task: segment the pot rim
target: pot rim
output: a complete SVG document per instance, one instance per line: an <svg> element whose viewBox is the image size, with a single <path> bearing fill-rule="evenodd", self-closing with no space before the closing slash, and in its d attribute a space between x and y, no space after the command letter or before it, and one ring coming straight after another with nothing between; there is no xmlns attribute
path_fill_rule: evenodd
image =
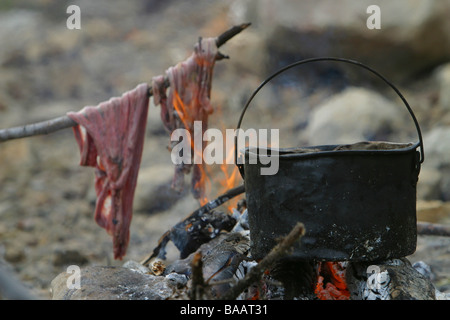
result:
<svg viewBox="0 0 450 320"><path fill-rule="evenodd" d="M420 147L420 141L415 143L397 143L398 146L404 145L404 147L392 149L360 150L333 150L337 147L342 145L325 145L302 147L281 148L259 147L250 146L240 151L245 154L246 159L251 155L260 158L265 158L278 157L287 160L294 160L302 158L314 158L324 156L360 155L375 156L410 153ZM313 149L312 152L294 152L300 149L304 150ZM273 150L278 151L278 154L273 155L269 153ZM258 150L266 150L262 153L259 153Z"/></svg>

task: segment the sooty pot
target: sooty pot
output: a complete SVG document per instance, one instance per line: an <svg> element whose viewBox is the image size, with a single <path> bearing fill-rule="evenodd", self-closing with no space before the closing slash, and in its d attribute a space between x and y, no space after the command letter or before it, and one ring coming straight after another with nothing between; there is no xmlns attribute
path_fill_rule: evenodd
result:
<svg viewBox="0 0 450 320"><path fill-rule="evenodd" d="M356 61L338 58L315 58L297 62L281 69L264 81L256 90L248 101L241 115L238 125L239 130L245 112L253 98L264 85L277 75L289 69L302 64L320 61L331 61L348 63L360 66L378 76L400 96L414 121L419 138L418 143L364 142L348 145L330 145L280 149L249 147L244 150L244 161L236 156L236 163L244 179L251 237L251 253L257 259L263 258L276 244L278 239L287 234L298 221L305 225L306 233L294 249L293 256L300 259L310 259L326 261L372 261L403 257L415 252L417 236L416 213L416 187L421 164L424 160L423 143L420 128L415 116L407 102L401 94L388 80L372 69ZM265 167L271 157L277 157L279 165L277 173L270 175L261 175L261 168ZM258 159L255 164L251 159Z"/></svg>

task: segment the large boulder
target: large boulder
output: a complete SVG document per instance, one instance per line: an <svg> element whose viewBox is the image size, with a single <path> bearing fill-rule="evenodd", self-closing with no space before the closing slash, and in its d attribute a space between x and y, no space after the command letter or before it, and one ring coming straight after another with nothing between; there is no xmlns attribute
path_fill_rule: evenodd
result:
<svg viewBox="0 0 450 320"><path fill-rule="evenodd" d="M311 145L341 144L372 140L399 142L411 142L402 140L408 137L405 133L406 113L402 112L402 107L398 106L379 94L367 89L351 87L341 93L334 95L327 101L317 107L311 114L308 125L306 129L306 137Z"/></svg>
<svg viewBox="0 0 450 320"><path fill-rule="evenodd" d="M443 65L437 69L435 79L436 77L439 93L439 104L440 108L447 111L450 110L450 63L448 63Z"/></svg>
<svg viewBox="0 0 450 320"><path fill-rule="evenodd" d="M179 281L172 276L156 276L133 268L106 266L92 266L80 269L80 282L78 288L74 278L75 274L64 272L58 275L51 283L52 299L55 300L164 300L172 297L175 291L179 285Z"/></svg>
<svg viewBox="0 0 450 320"><path fill-rule="evenodd" d="M418 192L420 198L427 200L439 200L450 201L450 126L439 126L432 129L424 135L424 139L425 159L422 170L419 177Z"/></svg>
<svg viewBox="0 0 450 320"><path fill-rule="evenodd" d="M403 0L399 1L379 0L362 0L358 1L346 0L338 1L328 0L306 1L289 0L269 1L250 0L244 1L238 0L231 7L230 14L235 21L251 21L268 40L267 47L273 60L273 66L279 63L284 64L302 58L322 56L337 56L355 59L370 64L390 78L405 79L450 59L450 21L448 17L450 2L439 0ZM373 12L367 12L370 5L377 5L380 9L381 29L368 29L367 21Z"/></svg>

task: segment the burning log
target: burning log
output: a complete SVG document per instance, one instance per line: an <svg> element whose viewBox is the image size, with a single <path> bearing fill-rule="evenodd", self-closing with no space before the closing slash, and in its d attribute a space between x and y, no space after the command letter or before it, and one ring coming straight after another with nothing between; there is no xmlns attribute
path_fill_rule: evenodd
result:
<svg viewBox="0 0 450 320"><path fill-rule="evenodd" d="M192 284L190 290L191 299L215 298L220 297L230 289L231 285L229 280L234 279L238 270L241 266L241 262L248 260L247 255L249 248L249 239L247 233L236 232L236 233L223 234L209 243L202 245L199 250L191 254L188 258L176 261L167 268L168 273L173 272L184 274L192 278Z"/></svg>
<svg viewBox="0 0 450 320"><path fill-rule="evenodd" d="M438 292L428 278L420 274L409 262L406 258L380 262L323 262L299 260L288 256L294 242L291 237L287 237L269 254L258 263L252 260L251 251L247 258L244 251L230 245L226 250L226 240L238 237L237 232L248 230L245 220L246 209L244 209L238 222L233 221L234 226L231 230L213 239L205 237L205 243L201 244L196 251L174 262L165 269L164 276L172 273L184 275L193 280L189 290L196 299L212 298L229 299L293 299L325 300L418 299L436 299ZM169 230L150 257L142 263L147 263L164 255L165 246L171 239ZM209 214L205 205L188 217L200 217L196 213L203 212L203 216ZM223 195L213 202L217 206L223 203L220 199L229 199L231 195ZM234 196L244 191L243 186L229 191ZM185 227L190 219L186 219L178 224ZM198 268L196 280L193 279L194 268ZM197 260L193 259L197 253ZM198 270L202 270L201 277Z"/></svg>
<svg viewBox="0 0 450 320"><path fill-rule="evenodd" d="M270 251L268 255L261 260L258 264L251 269L244 278L230 288L228 292L221 297L221 299L228 300L236 299L242 292L254 283L259 281L266 270L272 268L274 264L289 254L293 244L299 240L304 235L305 231L303 224L298 223L285 238Z"/></svg>
<svg viewBox="0 0 450 320"><path fill-rule="evenodd" d="M169 241L173 242L180 252L180 258L185 258L200 247L200 245L216 237L223 230L230 231L236 223L236 219L229 215L219 211L212 211L224 203L244 192L244 186L239 186L228 191L214 200L209 202L196 210L169 230L165 232L158 242L158 246L154 249L152 254L141 262L143 265L147 265L153 258L165 259L166 252L165 248Z"/></svg>
<svg viewBox="0 0 450 320"><path fill-rule="evenodd" d="M272 269L277 262L288 256L291 251L293 245L304 233L304 227L300 222L293 229L267 256L258 263L254 262L248 262L253 260L247 256L249 249L249 242L248 231L225 233L209 242L204 244L195 252L184 259L177 260L166 268L164 276L173 273L185 275L192 280L190 290L190 299L218 298L227 300L236 299L240 294L248 288L251 292L252 285L259 282L266 271Z"/></svg>
<svg viewBox="0 0 450 320"><path fill-rule="evenodd" d="M205 252L203 259L203 276L206 283L212 286L211 291L213 297L219 297L225 294L230 289L231 285L230 283L224 283L218 284L223 280L232 279L236 277L236 274L241 262L248 260L247 256L250 245L250 240L248 236L248 232L235 232L230 234L222 241L210 251Z"/></svg>

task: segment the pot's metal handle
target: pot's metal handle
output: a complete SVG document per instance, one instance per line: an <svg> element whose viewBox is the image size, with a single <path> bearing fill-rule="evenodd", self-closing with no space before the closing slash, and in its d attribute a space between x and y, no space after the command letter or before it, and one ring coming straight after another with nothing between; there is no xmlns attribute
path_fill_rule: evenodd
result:
<svg viewBox="0 0 450 320"><path fill-rule="evenodd" d="M402 100L411 116L416 128L419 139L418 145L420 148L420 156L418 165L424 162L424 151L422 133L419 124L413 111L404 97L401 93L392 83L379 73L373 69L357 61L343 58L329 57L320 57L316 58L312 58L299 61L286 66L275 72L260 84L250 97L243 109L239 119L235 136L235 163L243 178L244 176L243 164L238 164L238 152L237 148L238 134L245 113L251 102L256 95L267 83L280 74L287 70L300 65L312 62L325 61L334 61L347 63L359 66L371 72L377 76L393 89Z"/></svg>

